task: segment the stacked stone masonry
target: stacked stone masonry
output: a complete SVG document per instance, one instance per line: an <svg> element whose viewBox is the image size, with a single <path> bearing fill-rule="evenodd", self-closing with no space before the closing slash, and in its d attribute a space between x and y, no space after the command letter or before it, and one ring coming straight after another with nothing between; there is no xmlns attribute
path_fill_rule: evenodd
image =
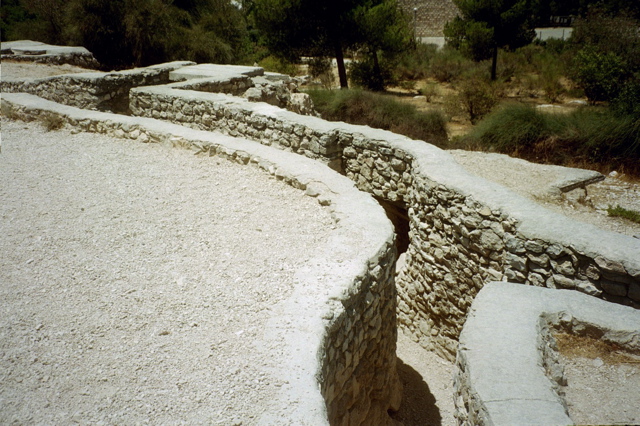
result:
<svg viewBox="0 0 640 426"><path fill-rule="evenodd" d="M389 370L396 372L396 357L395 353L397 336L396 318L396 292L394 282L395 248L390 244L378 261L371 264L373 269L357 283L358 293L352 295L343 301L344 312L340 317L332 321L327 332L330 337L326 343L326 356L323 360L321 391L327 404L328 416L332 425L383 425L391 422L386 410L397 411L400 407L402 392L397 374L389 374Z"/></svg>
<svg viewBox="0 0 640 426"><path fill-rule="evenodd" d="M97 69L101 66L91 53L86 48L77 46L57 46L29 40L18 40L20 41L3 42L1 45L1 60L6 60L24 62L31 62L58 65L67 64L92 69Z"/></svg>
<svg viewBox="0 0 640 426"><path fill-rule="evenodd" d="M399 300L398 323L425 347L449 359L454 359L458 338L473 298L486 282L502 279L542 287L572 289L610 301L636 307L640 306L640 242L633 238L611 234L588 226L579 225L536 206L499 186L469 175L444 152L432 146L384 131L342 123L330 123L315 117L305 117L270 106L225 95L181 90L170 86L134 88L131 93L131 109L134 114L165 119L202 130L216 130L234 136L241 136L325 162L356 182L359 189L407 209L410 222L410 243L404 267L397 278ZM555 227L564 228L562 232L537 232L549 231ZM524 233L529 228L543 228ZM489 200L481 200L484 192Z"/></svg>
<svg viewBox="0 0 640 426"><path fill-rule="evenodd" d="M453 0L400 0L400 4L403 9L411 19L411 23L415 25L415 37L442 37L445 24L459 15L459 11Z"/></svg>
<svg viewBox="0 0 640 426"><path fill-rule="evenodd" d="M363 126L327 122L316 117L300 115L265 103L254 103L236 96L210 92L221 79L214 84L194 80L160 86L137 87L129 90L130 110L134 115L168 121L191 128L247 138L268 146L296 153L325 163L349 177L358 188L406 210L409 218L409 244L402 267L396 277L398 325L423 346L451 360L455 357L458 339L471 304L479 290L489 281L505 280L534 286L575 290L605 300L638 308L640 304L640 240L607 232L585 224L578 224L539 206L498 185L469 174L445 152L423 141L416 141L392 133ZM363 292L351 295L343 313L331 319L333 325L326 341L326 356L319 379L332 422L352 416L354 424L372 414L361 407L380 412L375 406L387 396L394 406L393 392L382 396L378 383L393 388L394 375L383 369L379 379L364 370L382 364L392 369L396 363L385 355L395 343L394 319L387 310L396 303L392 290L374 294L373 310L368 310L370 295L364 288L372 286L366 278L359 285ZM151 127L142 127L136 124L108 125L101 119L74 119L67 122L84 130L104 132L145 142L160 141L165 137ZM394 343L385 343L377 358L368 352L377 340L376 333L360 338L361 330L376 330L380 329L384 338ZM189 147L219 155L214 149L191 140ZM382 255L378 259L386 272L396 256ZM391 323L376 325L375 315L390 319ZM233 153L241 161L248 163L251 157ZM372 276L377 276L376 265L370 266ZM392 279L383 273L382 282ZM31 92L46 97L30 86Z"/></svg>
<svg viewBox="0 0 640 426"><path fill-rule="evenodd" d="M193 64L193 62L174 62L140 69L110 73L98 72L92 72L55 76L36 79L14 80L2 80L1 85L2 92L11 93L30 93L46 99L66 105L87 109L92 109L105 111L114 110L121 112L127 111L129 90L134 87L169 83L169 73L176 69ZM120 105L124 101L124 106Z"/></svg>

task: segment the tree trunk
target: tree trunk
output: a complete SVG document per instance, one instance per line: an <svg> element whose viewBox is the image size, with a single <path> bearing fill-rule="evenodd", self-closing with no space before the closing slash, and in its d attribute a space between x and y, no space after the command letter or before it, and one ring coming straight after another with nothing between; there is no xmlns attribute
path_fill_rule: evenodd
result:
<svg viewBox="0 0 640 426"><path fill-rule="evenodd" d="M376 91L383 91L384 87L381 69L379 62L377 51L373 51L372 55L374 63L374 80L372 89Z"/></svg>
<svg viewBox="0 0 640 426"><path fill-rule="evenodd" d="M495 81L497 78L497 67L498 47L494 45L492 58L491 75L491 81Z"/></svg>
<svg viewBox="0 0 640 426"><path fill-rule="evenodd" d="M334 45L336 61L337 63L339 77L341 89L348 89L348 84L346 70L344 62L344 59L342 47L339 41L336 41Z"/></svg>

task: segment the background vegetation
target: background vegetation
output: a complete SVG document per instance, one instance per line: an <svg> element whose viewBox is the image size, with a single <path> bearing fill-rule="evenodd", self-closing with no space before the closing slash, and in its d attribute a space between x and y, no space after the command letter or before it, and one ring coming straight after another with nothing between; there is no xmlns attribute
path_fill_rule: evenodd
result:
<svg viewBox="0 0 640 426"><path fill-rule="evenodd" d="M333 121L343 121L355 124L367 125L405 135L414 139L427 141L441 147L445 147L448 141L444 115L438 112L422 113L411 105L399 101L389 96L356 89L354 90L314 90L308 91L312 98L317 109L325 119Z"/></svg>
<svg viewBox="0 0 640 426"><path fill-rule="evenodd" d="M401 13L395 0L96 0L3 0L0 9L1 40L30 39L56 44L85 45L107 69L117 69L175 60L203 62L259 64L268 70L294 74L300 71L310 74L320 88L310 92L324 118L383 128L442 146L500 151L538 161L620 171L640 176L640 1L628 0L455 0L463 14L446 27L448 45L442 50L412 41L411 18ZM573 34L566 40L534 40L533 26L553 23L552 16L572 15ZM344 89L350 84L359 90L334 90L337 82ZM554 104L554 108L535 108L544 103Z"/></svg>

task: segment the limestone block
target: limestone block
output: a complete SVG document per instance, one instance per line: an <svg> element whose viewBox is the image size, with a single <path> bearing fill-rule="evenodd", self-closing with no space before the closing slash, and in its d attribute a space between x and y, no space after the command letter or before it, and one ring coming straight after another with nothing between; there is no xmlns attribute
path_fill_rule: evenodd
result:
<svg viewBox="0 0 640 426"><path fill-rule="evenodd" d="M552 269L557 273L567 276L573 276L575 273L575 269L572 262L570 258L563 258L558 260L552 260L550 261Z"/></svg>
<svg viewBox="0 0 640 426"><path fill-rule="evenodd" d="M530 252L536 254L542 254L545 250L545 246L542 242L534 240L527 240L524 245L525 249Z"/></svg>

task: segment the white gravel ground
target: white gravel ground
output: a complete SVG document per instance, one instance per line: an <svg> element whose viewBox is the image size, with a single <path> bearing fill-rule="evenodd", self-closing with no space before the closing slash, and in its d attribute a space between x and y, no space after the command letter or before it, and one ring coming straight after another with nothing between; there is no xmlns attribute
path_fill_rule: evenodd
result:
<svg viewBox="0 0 640 426"><path fill-rule="evenodd" d="M153 423L252 424L269 406L269 401L283 383L276 373L282 348L261 339L264 325L270 318L272 306L287 297L295 284L293 275L325 240L334 225L329 214L313 199L255 169L221 160L193 156L190 152L153 145L144 145L94 134L71 134L66 131L45 132L38 124L3 120L0 162L0 404L0 424L122 424Z"/></svg>

